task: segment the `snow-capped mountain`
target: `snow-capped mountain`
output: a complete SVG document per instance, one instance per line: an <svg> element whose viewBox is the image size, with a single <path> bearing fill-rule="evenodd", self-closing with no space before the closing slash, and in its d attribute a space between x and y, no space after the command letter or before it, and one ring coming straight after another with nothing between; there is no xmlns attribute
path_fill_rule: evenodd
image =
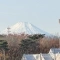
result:
<svg viewBox="0 0 60 60"><path fill-rule="evenodd" d="M50 34L38 28L32 24L30 23L24 22L21 22L17 23L15 25L11 26L9 30L11 31L9 32L13 34L14 33L19 34L19 33L32 34L43 34L50 35ZM4 34L8 34L8 32L7 27L5 30L0 33Z"/></svg>

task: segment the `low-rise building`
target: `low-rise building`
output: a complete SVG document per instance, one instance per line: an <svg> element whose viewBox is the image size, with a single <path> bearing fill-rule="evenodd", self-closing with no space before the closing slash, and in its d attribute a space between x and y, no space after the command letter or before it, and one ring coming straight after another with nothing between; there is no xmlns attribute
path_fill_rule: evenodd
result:
<svg viewBox="0 0 60 60"><path fill-rule="evenodd" d="M48 54L25 54L23 55L21 60L60 60L60 48L51 48Z"/></svg>

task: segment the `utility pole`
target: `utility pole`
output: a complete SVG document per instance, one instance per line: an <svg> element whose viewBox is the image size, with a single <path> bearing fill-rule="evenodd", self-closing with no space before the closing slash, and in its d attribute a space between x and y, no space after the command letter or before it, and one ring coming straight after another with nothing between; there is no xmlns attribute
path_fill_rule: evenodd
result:
<svg viewBox="0 0 60 60"><path fill-rule="evenodd" d="M60 18L59 20L59 25L60 23Z"/></svg>
<svg viewBox="0 0 60 60"><path fill-rule="evenodd" d="M60 36L59 38L59 49L60 47ZM60 23L60 18L59 20L59 25Z"/></svg>
<svg viewBox="0 0 60 60"><path fill-rule="evenodd" d="M59 39L59 44L58 42L59 45L59 49L60 47L60 36ZM55 60L56 60L56 53L55 55ZM60 18L59 20L59 25L60 23ZM54 51L55 53L55 49L54 47Z"/></svg>

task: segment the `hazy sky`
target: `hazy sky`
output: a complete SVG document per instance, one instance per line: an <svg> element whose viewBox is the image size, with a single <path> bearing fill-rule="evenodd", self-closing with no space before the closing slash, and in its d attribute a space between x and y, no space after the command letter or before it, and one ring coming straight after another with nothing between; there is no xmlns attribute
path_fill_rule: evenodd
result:
<svg viewBox="0 0 60 60"><path fill-rule="evenodd" d="M18 22L29 22L33 24L41 29L50 33L55 33L53 34L59 33L60 29L60 23L59 25L58 20L60 17L60 0L0 0L0 31L4 30L6 27L11 26Z"/></svg>

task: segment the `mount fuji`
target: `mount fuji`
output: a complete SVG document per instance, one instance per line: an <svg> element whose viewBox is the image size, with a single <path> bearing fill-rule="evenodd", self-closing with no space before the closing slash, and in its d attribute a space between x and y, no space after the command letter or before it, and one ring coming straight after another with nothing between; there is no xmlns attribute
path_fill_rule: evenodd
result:
<svg viewBox="0 0 60 60"><path fill-rule="evenodd" d="M10 27L10 32L11 34L15 33L18 34L22 33L29 34L41 34L50 35L50 34L42 30L30 23L26 22L19 22L14 25ZM7 28L0 33L4 34L8 34L7 30L8 32Z"/></svg>

